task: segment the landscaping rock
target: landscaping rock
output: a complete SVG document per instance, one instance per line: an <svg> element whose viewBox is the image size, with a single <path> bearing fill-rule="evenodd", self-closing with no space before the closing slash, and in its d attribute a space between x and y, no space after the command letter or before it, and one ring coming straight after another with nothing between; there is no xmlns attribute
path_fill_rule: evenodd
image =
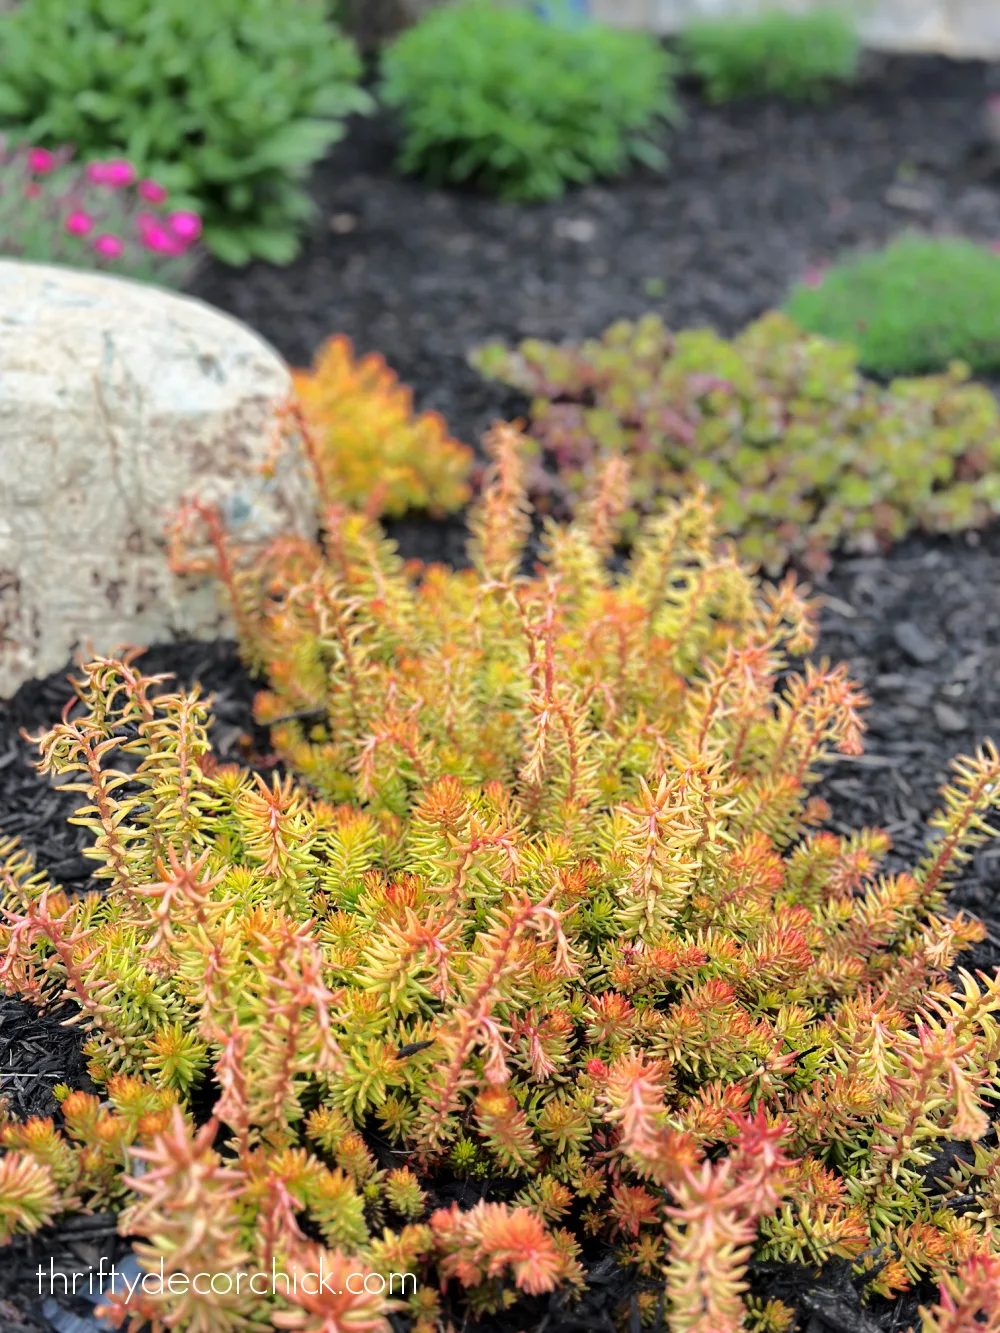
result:
<svg viewBox="0 0 1000 1333"><path fill-rule="evenodd" d="M939 728L945 733L960 733L969 729L969 723L966 715L949 704L942 702L935 702L933 708L935 719Z"/></svg>
<svg viewBox="0 0 1000 1333"><path fill-rule="evenodd" d="M925 665L935 661L941 654L941 647L929 638L914 622L902 621L893 627L893 637L898 645L915 664Z"/></svg>
<svg viewBox="0 0 1000 1333"><path fill-rule="evenodd" d="M278 355L251 330L199 301L106 275L3 260L0 264L0 436L3 465L0 475L0 696L8 696L23 682L60 668L76 651L110 652L123 644L157 642L174 637L216 638L227 621L212 589L175 579L168 566L163 529L185 497L219 502L231 525L247 540L262 538L279 527L307 531L315 521L306 463L294 458L272 479L260 474L273 440L278 406L289 392L290 376Z"/></svg>

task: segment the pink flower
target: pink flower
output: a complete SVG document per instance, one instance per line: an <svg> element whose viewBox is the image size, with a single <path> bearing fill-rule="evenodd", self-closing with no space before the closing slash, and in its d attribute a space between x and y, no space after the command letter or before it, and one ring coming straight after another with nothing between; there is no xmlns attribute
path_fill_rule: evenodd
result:
<svg viewBox="0 0 1000 1333"><path fill-rule="evenodd" d="M1000 255L1000 239L991 243L989 249L995 254Z"/></svg>
<svg viewBox="0 0 1000 1333"><path fill-rule="evenodd" d="M36 182L29 182L24 188L24 197L30 200L34 200L40 198L43 192L41 186Z"/></svg>
<svg viewBox="0 0 1000 1333"><path fill-rule="evenodd" d="M803 272L801 276L801 282L807 288L815 290L822 286L825 274L826 265L817 265L813 266L808 266Z"/></svg>
<svg viewBox="0 0 1000 1333"><path fill-rule="evenodd" d="M105 186L114 189L132 184L136 178L136 171L132 164L125 159L112 159L107 161L97 161L89 163L86 168L87 179L94 184Z"/></svg>
<svg viewBox="0 0 1000 1333"><path fill-rule="evenodd" d="M102 233L95 238L92 244L95 251L103 257L110 259L116 259L121 257L125 248L122 240L118 237L108 233Z"/></svg>
<svg viewBox="0 0 1000 1333"><path fill-rule="evenodd" d="M141 228L141 241L146 248L154 252L170 255L177 255L183 252L184 244L166 228L155 222Z"/></svg>
<svg viewBox="0 0 1000 1333"><path fill-rule="evenodd" d="M139 196L147 202L155 205L165 202L168 196L168 191L159 183L150 179L144 179L139 182L137 189Z"/></svg>
<svg viewBox="0 0 1000 1333"><path fill-rule="evenodd" d="M49 173L57 167L57 161L55 155L49 150L42 148L30 148L27 154L27 164L30 171L40 175Z"/></svg>
<svg viewBox="0 0 1000 1333"><path fill-rule="evenodd" d="M64 221L64 228L68 234L76 236L84 236L93 228L94 220L90 214L79 208L69 213Z"/></svg>
<svg viewBox="0 0 1000 1333"><path fill-rule="evenodd" d="M107 179L109 184L115 187L127 186L135 182L137 173L133 165L125 159L115 159L108 163Z"/></svg>
<svg viewBox="0 0 1000 1333"><path fill-rule="evenodd" d="M202 229L202 223L200 217L195 213L187 211L175 211L168 216L168 224L175 237L187 244L191 243L200 236Z"/></svg>

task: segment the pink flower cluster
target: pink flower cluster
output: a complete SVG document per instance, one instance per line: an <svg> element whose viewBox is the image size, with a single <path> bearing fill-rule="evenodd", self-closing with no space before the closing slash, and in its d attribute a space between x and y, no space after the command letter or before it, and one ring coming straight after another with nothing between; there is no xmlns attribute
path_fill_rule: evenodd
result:
<svg viewBox="0 0 1000 1333"><path fill-rule="evenodd" d="M182 209L160 215L147 210L134 215L141 246L149 252L169 257L183 255L202 233L202 223L198 214ZM84 175L89 184L113 191L135 186L137 195L145 203L157 208L167 202L168 192L163 185L152 179L139 179L134 165L124 157L87 163ZM63 219L63 228L68 235L79 238L92 236L91 245L95 253L108 260L121 259L126 247L122 237L105 231L95 233L98 218L78 204ZM26 161L29 171L36 176L45 176L61 165L60 158L48 149L33 147L27 150ZM36 180L26 186L25 195L33 199L41 196L42 189Z"/></svg>
<svg viewBox="0 0 1000 1333"><path fill-rule="evenodd" d="M93 184L114 189L129 186L136 181L136 172L132 164L124 159L112 159L107 161L94 161L86 164L86 177Z"/></svg>
<svg viewBox="0 0 1000 1333"><path fill-rule="evenodd" d="M177 210L161 218L149 212L139 212L135 217L141 244L149 251L169 256L182 255L201 234L201 219L193 212ZM81 237L89 235L95 227L95 218L83 209L75 209L66 216L63 226L68 234ZM124 252L124 243L120 238L107 233L101 233L93 238L92 244L95 251L107 258L119 258ZM157 192L163 188L155 185ZM147 183L154 187L154 182Z"/></svg>
<svg viewBox="0 0 1000 1333"><path fill-rule="evenodd" d="M150 213L138 213L137 220L143 245L151 251L168 255L182 254L201 234L201 221L197 214L185 211L175 211L168 214L164 222Z"/></svg>

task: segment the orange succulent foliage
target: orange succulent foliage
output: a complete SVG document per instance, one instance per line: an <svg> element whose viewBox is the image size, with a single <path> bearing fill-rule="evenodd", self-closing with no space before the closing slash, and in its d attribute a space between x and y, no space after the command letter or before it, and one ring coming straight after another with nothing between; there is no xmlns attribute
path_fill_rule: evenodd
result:
<svg viewBox="0 0 1000 1333"><path fill-rule="evenodd" d="M842 837L820 828L827 809L811 792L830 753L859 753L863 696L842 668L793 662L814 644L813 610L796 584L763 585L719 542L699 494L650 519L623 569L609 562L628 485L616 461L571 527L545 526L538 565L524 569L531 524L519 437L499 428L486 488L471 518L470 569L406 566L369 517L329 503L321 542L278 540L261 559L231 545L217 514L192 505L177 527L178 556L207 520L215 570L234 601L248 659L269 677L257 710L294 779L263 779L211 759L206 704L194 694L161 694L130 662L94 661L79 680L79 705L39 741L42 768L77 780L105 894L68 899L11 844L1 870L0 977L33 1004L72 1003L86 1032L91 1074L129 1114L73 1093L62 1134L46 1121L2 1128L9 1177L0 1176L0 1215L8 1231L26 1230L91 1196L120 1202L143 1261L233 1269L310 1261L361 1274L412 1273L416 1288L401 1295L364 1288L239 1302L160 1293L140 1312L157 1326L225 1333L258 1322L318 1333L381 1329L399 1298L425 1333L452 1299L476 1314L582 1283L581 1248L603 1242L639 1269L643 1313L663 1302L670 1333L789 1328L787 1306L746 1307L749 1261L846 1262L887 1296L928 1278L945 1284L926 1333L971 1329L996 1282L1000 1157L986 1129L1000 1061L1000 980L954 971L961 950L983 935L979 922L942 911L954 868L985 838L1000 795L1000 756L990 747L956 764L927 854L909 873L878 874L890 839L873 829ZM461 1176L510 1181L509 1201L434 1209L433 1191ZM945 1143L974 1140L974 1156L941 1181L925 1169ZM111 1168L127 1149L148 1168L127 1177Z"/></svg>
<svg viewBox="0 0 1000 1333"><path fill-rule="evenodd" d="M324 494L374 515L400 516L408 510L425 510L439 516L459 509L471 499L470 477L474 462L473 451L450 437L444 419L435 411L414 416L411 389L399 383L396 374L376 352L356 360L350 340L340 334L329 339L317 352L312 369L293 371L293 385Z"/></svg>
<svg viewBox="0 0 1000 1333"><path fill-rule="evenodd" d="M939 1301L930 1310L923 1310L922 1333L1000 1333L1000 1257L993 1255L977 1255L960 1263L957 1274L942 1281Z"/></svg>

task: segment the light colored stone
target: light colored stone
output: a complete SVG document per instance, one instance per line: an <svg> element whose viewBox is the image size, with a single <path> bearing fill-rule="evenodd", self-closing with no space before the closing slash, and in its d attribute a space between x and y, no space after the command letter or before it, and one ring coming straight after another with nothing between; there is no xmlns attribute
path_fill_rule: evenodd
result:
<svg viewBox="0 0 1000 1333"><path fill-rule="evenodd" d="M0 695L10 695L24 680L57 670L78 651L110 652L126 644L145 644L178 636L212 638L227 628L221 602L209 585L176 579L168 568L164 531L168 518L188 496L221 503L234 532L252 541L281 527L304 531L314 526L313 500L305 465L292 454L273 479L260 474L274 437L277 407L290 390L289 373L277 354L252 331L201 302L150 286L99 274L0 260Z"/></svg>
<svg viewBox="0 0 1000 1333"><path fill-rule="evenodd" d="M655 16L652 0L591 0L589 11L596 19L623 27L636 28L655 28Z"/></svg>

